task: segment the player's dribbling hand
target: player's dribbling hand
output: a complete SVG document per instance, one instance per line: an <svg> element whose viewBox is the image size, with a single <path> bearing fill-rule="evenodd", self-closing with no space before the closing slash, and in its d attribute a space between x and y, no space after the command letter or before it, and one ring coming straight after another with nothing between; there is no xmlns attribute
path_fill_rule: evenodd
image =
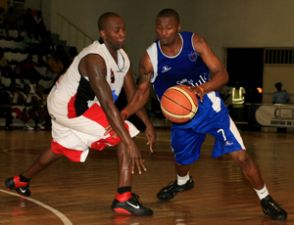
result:
<svg viewBox="0 0 294 225"><path fill-rule="evenodd" d="M203 101L203 97L205 93L204 89L200 86L189 86L190 90L192 90L199 98L201 102Z"/></svg>

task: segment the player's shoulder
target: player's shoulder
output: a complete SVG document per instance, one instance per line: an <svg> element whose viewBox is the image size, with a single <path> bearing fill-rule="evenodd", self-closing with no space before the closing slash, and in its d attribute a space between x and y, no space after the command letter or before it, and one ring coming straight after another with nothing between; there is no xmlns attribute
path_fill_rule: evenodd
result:
<svg viewBox="0 0 294 225"><path fill-rule="evenodd" d="M157 53L158 51L156 42L153 42L146 50L144 56L145 57L151 57L149 58L157 57Z"/></svg>
<svg viewBox="0 0 294 225"><path fill-rule="evenodd" d="M153 51L157 51L157 41L152 42L148 47L147 46L146 52Z"/></svg>
<svg viewBox="0 0 294 225"><path fill-rule="evenodd" d="M197 33L194 33L193 36L193 45L197 52L198 51L202 51L203 47L205 50L208 46L208 44L205 38L203 38L205 37Z"/></svg>
<svg viewBox="0 0 294 225"><path fill-rule="evenodd" d="M194 32L193 35L193 41L197 43L201 43L206 42L204 36L198 33Z"/></svg>

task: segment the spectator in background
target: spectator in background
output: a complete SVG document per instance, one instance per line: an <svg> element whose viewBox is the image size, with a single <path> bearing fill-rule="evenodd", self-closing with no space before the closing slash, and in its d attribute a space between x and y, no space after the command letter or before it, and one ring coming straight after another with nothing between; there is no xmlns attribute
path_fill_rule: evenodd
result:
<svg viewBox="0 0 294 225"><path fill-rule="evenodd" d="M275 104L285 104L289 103L290 99L287 91L282 89L282 85L283 86L281 82L278 82L275 84L276 92L275 91L272 97L272 103Z"/></svg>
<svg viewBox="0 0 294 225"><path fill-rule="evenodd" d="M41 36L42 36L46 30L46 27L43 20L42 12L39 10L37 10L33 16L35 29L35 35L39 38L37 39L41 39L40 35Z"/></svg>
<svg viewBox="0 0 294 225"><path fill-rule="evenodd" d="M21 89L13 82L12 82L10 86L6 92L9 97L9 106L11 115L11 123L13 123L13 119L17 119L22 120L22 118L23 114L22 114L24 107L24 100L25 98L23 93ZM8 113L7 116L9 116Z"/></svg>
<svg viewBox="0 0 294 225"><path fill-rule="evenodd" d="M50 53L53 49L55 45L53 39L52 40L52 35L50 31L49 30L45 30L44 33L44 35L42 35L41 44L42 51L47 55L51 54Z"/></svg>
<svg viewBox="0 0 294 225"><path fill-rule="evenodd" d="M242 87L240 83L237 81L236 83L235 81L235 86L232 88L231 93L232 106L231 113L232 118L237 122L243 122L245 118L244 111L245 100L245 96L246 92L244 87Z"/></svg>
<svg viewBox="0 0 294 225"><path fill-rule="evenodd" d="M5 53L3 48L0 47L0 76L5 76L5 73L6 75L9 69L9 65L7 60L4 54Z"/></svg>
<svg viewBox="0 0 294 225"><path fill-rule="evenodd" d="M0 88L0 116L5 118L5 130L11 130L12 118L12 110L10 106L11 104L11 97L10 95L5 88L1 85Z"/></svg>
<svg viewBox="0 0 294 225"><path fill-rule="evenodd" d="M71 46L68 50L68 57L69 63L71 63L76 55L78 54L77 48L73 46Z"/></svg>
<svg viewBox="0 0 294 225"><path fill-rule="evenodd" d="M35 92L31 100L31 114L33 119L35 123L35 125L34 129L37 130L44 130L45 128L50 129L51 121L51 119L47 110L47 96L44 92L44 90L43 86L39 85L36 85Z"/></svg>
<svg viewBox="0 0 294 225"><path fill-rule="evenodd" d="M4 21L5 30L6 34L6 37L9 37L9 31L10 29L14 29L16 28L17 20L15 17L14 12L14 10L11 6L6 12L3 19Z"/></svg>
<svg viewBox="0 0 294 225"><path fill-rule="evenodd" d="M13 81L13 72L10 66L9 65L7 58L5 57L5 53L4 49L0 47L0 81L1 87L6 88L8 88L11 84Z"/></svg>
<svg viewBox="0 0 294 225"><path fill-rule="evenodd" d="M51 71L59 76L60 75L66 70L65 64L64 63L62 59L65 58L62 56L64 56L63 54L59 55L56 51L49 55L47 59L47 63ZM62 52L61 50L60 52Z"/></svg>
<svg viewBox="0 0 294 225"><path fill-rule="evenodd" d="M276 93L275 91L272 97L272 103L275 104L285 104L289 103L290 99L287 91L282 89L282 85L283 86L281 82L277 82L276 84L275 82ZM285 127L278 127L277 130L278 133L287 133L287 128Z"/></svg>
<svg viewBox="0 0 294 225"><path fill-rule="evenodd" d="M27 84L25 85L23 89L14 84L12 84L8 92L10 96L11 100L11 108L12 118L21 120L23 123L23 128L26 130L33 130L33 126L32 128L27 122L31 119L28 115L28 108L30 103L29 96L27 93L29 93L31 89L29 85Z"/></svg>
<svg viewBox="0 0 294 225"><path fill-rule="evenodd" d="M34 61L33 60L33 55L31 54L29 54L26 59L25 59L19 63L16 67L16 71L17 75L20 79L26 79L30 81L32 83L37 83L41 78L41 76L36 69L36 66Z"/></svg>
<svg viewBox="0 0 294 225"><path fill-rule="evenodd" d="M20 25L22 30L27 32L27 33L29 37L33 37L34 36L35 28L35 21L33 16L32 9L28 8L27 8L25 12L19 19L21 24Z"/></svg>
<svg viewBox="0 0 294 225"><path fill-rule="evenodd" d="M2 7L0 7L0 26L1 30L3 28L5 28L4 20L5 14L5 9Z"/></svg>
<svg viewBox="0 0 294 225"><path fill-rule="evenodd" d="M56 60L60 61L63 65L63 71L60 73L64 73L65 71L68 67L70 63L69 60L69 58L64 46L60 44L58 45L57 45L54 52L53 51L53 56Z"/></svg>
<svg viewBox="0 0 294 225"><path fill-rule="evenodd" d="M226 85L220 89L220 94L225 103L225 104L228 108L231 104L232 106L232 100L231 96L232 92L232 87L231 87L227 85Z"/></svg>
<svg viewBox="0 0 294 225"><path fill-rule="evenodd" d="M3 48L0 47L0 67L2 68L8 66L8 62L6 58L5 57L4 53L5 53Z"/></svg>

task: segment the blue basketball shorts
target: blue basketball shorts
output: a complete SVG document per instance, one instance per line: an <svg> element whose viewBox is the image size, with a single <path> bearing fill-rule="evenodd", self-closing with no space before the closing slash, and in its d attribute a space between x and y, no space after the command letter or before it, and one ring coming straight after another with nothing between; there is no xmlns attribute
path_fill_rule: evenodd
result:
<svg viewBox="0 0 294 225"><path fill-rule="evenodd" d="M218 113L214 117L208 118L200 124L195 120L195 126L184 127L178 126L173 126L171 130L171 144L172 150L175 156L176 162L181 165L186 165L191 164L198 160L200 155L202 145L205 140L206 134L209 134L213 136L215 140L214 145L212 151L212 157L216 158L228 153L235 151L241 150L245 150L245 146L238 130L234 122L230 117L228 113L224 112Z"/></svg>

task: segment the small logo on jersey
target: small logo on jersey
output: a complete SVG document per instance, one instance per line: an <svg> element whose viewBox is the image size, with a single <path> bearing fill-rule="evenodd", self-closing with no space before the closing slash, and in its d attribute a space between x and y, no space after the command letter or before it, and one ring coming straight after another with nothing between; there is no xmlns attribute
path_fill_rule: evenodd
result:
<svg viewBox="0 0 294 225"><path fill-rule="evenodd" d="M161 72L163 73L167 72L172 69L172 68L166 65L164 67L163 65Z"/></svg>
<svg viewBox="0 0 294 225"><path fill-rule="evenodd" d="M225 146L229 146L233 145L233 142L227 141L225 142Z"/></svg>
<svg viewBox="0 0 294 225"><path fill-rule="evenodd" d="M185 78L181 80L176 82L178 84L182 84L191 86L195 86L194 83L193 79L189 79Z"/></svg>
<svg viewBox="0 0 294 225"><path fill-rule="evenodd" d="M193 51L194 52L191 52L188 56L189 60L192 62L196 62L197 58L198 58L198 54L197 53Z"/></svg>
<svg viewBox="0 0 294 225"><path fill-rule="evenodd" d="M115 81L115 76L113 71L111 69L111 83L114 83Z"/></svg>

